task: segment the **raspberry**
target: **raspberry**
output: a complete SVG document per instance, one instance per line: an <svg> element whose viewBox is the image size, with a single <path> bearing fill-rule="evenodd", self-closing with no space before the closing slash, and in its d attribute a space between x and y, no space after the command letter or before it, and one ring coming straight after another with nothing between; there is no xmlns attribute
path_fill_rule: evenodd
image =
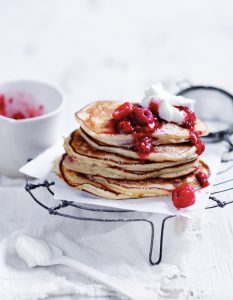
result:
<svg viewBox="0 0 233 300"><path fill-rule="evenodd" d="M152 113L149 109L143 108L138 107L134 106L133 111L133 115L136 122L141 125L146 125L152 122L153 122L154 118Z"/></svg>
<svg viewBox="0 0 233 300"><path fill-rule="evenodd" d="M130 104L128 101L120 106L113 112L112 119L109 123L110 132L125 134L132 134L134 140L134 144L133 148L137 153L139 157L143 160L152 152L156 152L152 144L152 140L151 136L154 131L161 126L160 122L157 118L153 116L152 112L148 109L143 107L138 104Z"/></svg>
<svg viewBox="0 0 233 300"><path fill-rule="evenodd" d="M197 174L196 172L196 177L202 188L203 187L207 187L209 185L208 178L207 174L206 174L202 172L198 172Z"/></svg>
<svg viewBox="0 0 233 300"><path fill-rule="evenodd" d="M195 192L194 188L186 183L183 183L175 188L172 192L172 200L174 205L177 209L182 208L184 208L193 205L195 202Z"/></svg>
<svg viewBox="0 0 233 300"><path fill-rule="evenodd" d="M130 121L123 120L121 121L117 124L117 129L119 133L128 134L129 134L133 133L134 129L130 122Z"/></svg>
<svg viewBox="0 0 233 300"><path fill-rule="evenodd" d="M129 117L133 109L133 105L131 103L127 102L126 102L121 105L114 111L112 115L113 119L121 121L119 120L121 120L125 119Z"/></svg>

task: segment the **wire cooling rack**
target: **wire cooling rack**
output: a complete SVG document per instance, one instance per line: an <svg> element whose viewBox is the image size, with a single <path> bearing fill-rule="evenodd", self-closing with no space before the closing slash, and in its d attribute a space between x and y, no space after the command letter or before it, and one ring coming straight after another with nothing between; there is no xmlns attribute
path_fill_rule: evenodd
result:
<svg viewBox="0 0 233 300"><path fill-rule="evenodd" d="M137 218L133 217L135 212L129 210L111 209L95 208L77 204L72 201L62 200L59 201L59 204L53 207L48 207L38 199L35 195L34 190L40 188L45 188L52 197L54 194L52 188L55 184L55 182L50 182L46 180L44 182L37 184L31 183L27 176L26 181L25 189L36 203L46 210L47 210L50 215L58 216L73 219L80 221L100 222L107 223L126 223L139 222L147 224L149 227L150 232L149 259L149 263L152 265L158 265L162 261L163 253L163 244L166 224L169 219L176 217L176 215L169 215L163 218L161 222L158 227L159 242L158 249L159 249L158 256L154 261L153 254L155 246L155 223L150 220L146 218ZM224 185L229 182L233 182L233 178L227 180L218 182L213 186L219 186L223 188L215 192L211 193L210 197L209 197L211 205L206 207L207 210L215 208L223 208L228 205L233 203L233 200L227 201L222 201L218 199L216 195L220 194L233 189L233 184L230 188L225 188ZM78 211L84 211L95 212L98 217L84 217L78 216ZM72 207L77 209L77 215L73 215L66 212L67 207ZM217 174L217 177L222 174L228 172L233 168L233 164L227 167L222 171ZM102 216L105 213L111 214L111 217L106 218ZM114 217L114 213L121 214L125 217ZM227 161L222 160L222 164L226 165ZM229 142L230 147L229 151L233 151Z"/></svg>
<svg viewBox="0 0 233 300"><path fill-rule="evenodd" d="M163 244L166 225L168 220L177 216L174 215L169 215L163 218L160 224L156 224L156 228L160 228L156 233L159 239L158 244L158 256L154 261L153 256L155 245L155 223L146 218L136 218L134 211L114 209L95 208L84 205L80 205L72 201L63 200L59 201L59 204L53 207L48 207L35 196L34 190L40 188L45 188L52 197L54 194L52 188L55 182L50 182L46 180L44 182L37 184L31 183L27 177L25 188L35 202L43 208L48 211L49 214L62 217L73 219L80 221L87 221L109 223L122 223L137 222L146 223L150 230L149 263L152 265L157 265L161 262L163 255ZM208 109L208 119L213 121L217 121L218 126L220 121L225 125L226 121L228 125L227 129L215 131L209 134L205 139L206 142L219 142L225 140L229 146L229 152L233 152L233 144L230 137L233 133L232 116L231 117L232 110L228 110L228 114L221 114L221 121L218 116L216 120L215 112L222 108L223 106L230 107L229 105L233 105L233 95L222 89L211 86L194 86L187 80L183 80L179 82L175 82L176 90L178 90L177 95L182 95L188 98L198 99L199 107L199 113L204 111L203 109L203 104L212 106L214 103L218 103L218 107L213 111ZM233 189L233 174L229 171L233 170L233 163L229 166L228 164L229 160L222 160L225 169L217 174L217 182L214 186L219 186L220 190L213 192L210 196L209 206L206 207L207 210L217 208L223 208L228 205L233 203L233 200L226 201L222 201L216 196ZM87 217L79 216L78 214L81 210L87 212L96 212L96 217ZM67 207L72 207L77 209L77 214L73 215L67 213ZM225 173L229 174L229 179L227 180L221 181L221 174ZM204 115L200 118L204 120L206 116ZM226 188L230 182L232 182L231 186ZM119 218L119 212L122 217ZM103 217L107 214L107 218ZM198 94L192 94L197 92Z"/></svg>

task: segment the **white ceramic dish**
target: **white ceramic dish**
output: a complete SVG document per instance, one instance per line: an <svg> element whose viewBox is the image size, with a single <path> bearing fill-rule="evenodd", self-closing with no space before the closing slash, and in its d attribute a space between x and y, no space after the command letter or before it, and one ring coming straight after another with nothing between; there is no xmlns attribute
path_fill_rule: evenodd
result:
<svg viewBox="0 0 233 300"><path fill-rule="evenodd" d="M61 126L62 114L65 102L64 97L58 89L48 84L35 81L22 80L18 81L14 81L2 84L0 84L0 94L10 95L14 96L17 93L23 93L31 95L36 102L44 106L44 111L43 115L37 117L18 120L0 116L0 140L1 144L0 149L0 174L2 174L15 177L20 176L19 169L30 158L34 158L41 152L55 143L61 135L60 130Z"/></svg>

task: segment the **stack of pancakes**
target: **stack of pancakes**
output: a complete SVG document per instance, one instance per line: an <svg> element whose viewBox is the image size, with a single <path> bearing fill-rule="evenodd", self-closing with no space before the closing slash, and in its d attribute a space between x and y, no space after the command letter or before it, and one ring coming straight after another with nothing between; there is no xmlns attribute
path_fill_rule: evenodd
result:
<svg viewBox="0 0 233 300"><path fill-rule="evenodd" d="M76 118L80 125L80 128L74 131L64 142L64 147L66 154L63 155L57 166L57 172L62 179L68 184L73 187L108 199L121 199L168 195L175 187L184 182L188 183L196 189L201 188L200 184L193 171L196 170L209 174L208 166L198 159L195 146L191 145L189 141L189 131L181 126L175 124L169 123L164 124L152 134L153 144L156 151L149 154L143 162L133 148L133 136L129 134L118 134L111 132L109 125L111 121L112 114L121 103L110 101L99 101L91 104L75 114ZM195 130L200 132L204 135L209 134L206 126L198 119L195 125Z"/></svg>

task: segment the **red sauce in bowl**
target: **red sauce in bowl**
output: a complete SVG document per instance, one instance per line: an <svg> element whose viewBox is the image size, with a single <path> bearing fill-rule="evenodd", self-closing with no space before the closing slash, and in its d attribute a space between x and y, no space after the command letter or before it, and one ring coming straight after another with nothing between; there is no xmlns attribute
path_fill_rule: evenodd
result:
<svg viewBox="0 0 233 300"><path fill-rule="evenodd" d="M12 119L19 120L37 117L43 115L44 113L44 106L36 103L32 96L27 94L19 93L19 94L13 97L8 96L4 94L0 94L0 115L3 116L7 117Z"/></svg>

